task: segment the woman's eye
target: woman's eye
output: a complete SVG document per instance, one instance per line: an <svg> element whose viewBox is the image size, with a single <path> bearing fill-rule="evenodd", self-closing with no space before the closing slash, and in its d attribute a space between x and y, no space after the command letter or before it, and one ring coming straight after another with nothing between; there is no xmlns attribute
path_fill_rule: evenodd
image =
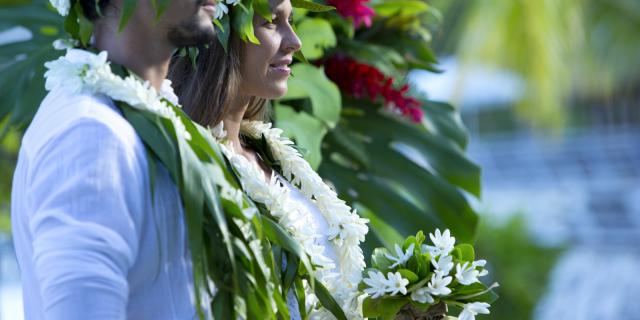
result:
<svg viewBox="0 0 640 320"><path fill-rule="evenodd" d="M280 17L275 16L275 17L272 18L271 22L267 21L265 21L265 25L275 25L279 24L281 20ZM287 20L290 25L293 25L293 18L288 18Z"/></svg>

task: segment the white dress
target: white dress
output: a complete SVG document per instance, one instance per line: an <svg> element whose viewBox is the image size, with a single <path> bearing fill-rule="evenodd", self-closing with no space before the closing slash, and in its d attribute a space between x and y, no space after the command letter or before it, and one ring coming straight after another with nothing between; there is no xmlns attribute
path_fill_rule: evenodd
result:
<svg viewBox="0 0 640 320"><path fill-rule="evenodd" d="M313 202L306 197L296 188L283 178L278 175L278 180L286 186L287 186L290 191L289 195L296 203L300 205L299 209L312 216L312 219L308 219L312 224L311 228L314 230L315 244L320 245L324 247L324 256L334 261L338 261L336 252L333 246L328 239L328 224L322 214ZM287 302L292 320L297 320L301 318L294 292L290 290L287 297ZM340 266L336 266L337 269Z"/></svg>

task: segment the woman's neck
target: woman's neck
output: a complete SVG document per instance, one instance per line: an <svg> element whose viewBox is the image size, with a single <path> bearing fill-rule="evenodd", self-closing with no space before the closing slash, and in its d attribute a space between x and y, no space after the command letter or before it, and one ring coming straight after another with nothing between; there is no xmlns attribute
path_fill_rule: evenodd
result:
<svg viewBox="0 0 640 320"><path fill-rule="evenodd" d="M227 133L227 139L231 142L234 152L243 156L249 161L258 165L262 170L264 174L264 179L269 183L271 182L272 170L259 160L258 154L254 151L243 146L240 139L240 133L241 123L248 108L250 100L250 97L238 97L232 102L229 114L223 119L224 128Z"/></svg>
<svg viewBox="0 0 640 320"><path fill-rule="evenodd" d="M230 107L230 111L223 120L225 130L227 134L227 138L231 143L234 150L238 153L246 154L246 150L243 147L241 143L240 137L240 133L241 123L248 108L250 99L247 97L238 97L233 100Z"/></svg>

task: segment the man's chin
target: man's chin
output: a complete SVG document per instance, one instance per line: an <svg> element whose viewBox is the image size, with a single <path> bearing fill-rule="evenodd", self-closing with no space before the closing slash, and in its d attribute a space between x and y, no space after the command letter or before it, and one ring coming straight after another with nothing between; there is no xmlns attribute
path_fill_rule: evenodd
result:
<svg viewBox="0 0 640 320"><path fill-rule="evenodd" d="M216 33L212 22L208 21L199 23L194 21L192 23L184 24L173 28L168 32L168 37L173 46L178 47L196 46L209 44L216 40Z"/></svg>

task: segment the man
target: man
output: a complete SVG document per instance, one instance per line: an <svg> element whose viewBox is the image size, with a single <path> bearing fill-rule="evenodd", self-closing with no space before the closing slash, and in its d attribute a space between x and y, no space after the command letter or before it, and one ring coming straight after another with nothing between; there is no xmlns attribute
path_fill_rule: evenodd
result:
<svg viewBox="0 0 640 320"><path fill-rule="evenodd" d="M193 319L196 314L191 264L180 196L166 169L158 163L154 186L150 186L149 165L144 144L111 99L103 95L79 93L63 88L51 90L44 100L24 136L14 177L12 193L12 224L15 247L22 274L25 319ZM117 31L123 5L122 0L79 0L85 15L94 22L94 44L97 49L107 51L110 61L128 68L170 99L175 96L163 85L172 53L180 46L204 44L215 40L215 33L211 20L216 2L189 0L173 0L159 21L151 0L140 0L122 33ZM70 59L86 60L87 51L73 50L67 55Z"/></svg>

